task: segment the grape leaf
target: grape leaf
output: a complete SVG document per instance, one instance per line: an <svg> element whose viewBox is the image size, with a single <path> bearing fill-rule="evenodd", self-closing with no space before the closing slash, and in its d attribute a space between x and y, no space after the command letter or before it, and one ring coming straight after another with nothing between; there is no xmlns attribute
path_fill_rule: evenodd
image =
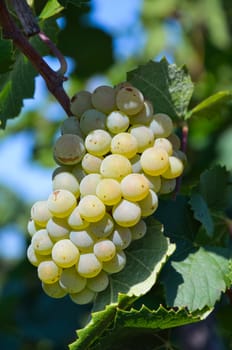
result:
<svg viewBox="0 0 232 350"><path fill-rule="evenodd" d="M1 30L0 32L0 74L5 73L10 70L14 62L13 53L12 41L10 40L8 40L2 39L1 34Z"/></svg>
<svg viewBox="0 0 232 350"><path fill-rule="evenodd" d="M193 91L193 84L185 66L180 68L173 64L169 64L165 58L158 62L150 61L146 64L140 66L135 70L128 72L127 79L135 86L141 90L148 100L152 102L154 106L155 113L165 113L169 115L173 118L185 118L187 110Z"/></svg>
<svg viewBox="0 0 232 350"><path fill-rule="evenodd" d="M64 9L64 7L60 5L58 1L56 0L50 0L48 1L47 1L42 11L39 16L40 20L44 20L58 14L59 13Z"/></svg>
<svg viewBox="0 0 232 350"><path fill-rule="evenodd" d="M208 207L203 197L198 193L193 193L191 197L189 202L194 213L194 217L200 222L202 223L205 228L208 235L211 237L214 231L214 223Z"/></svg>

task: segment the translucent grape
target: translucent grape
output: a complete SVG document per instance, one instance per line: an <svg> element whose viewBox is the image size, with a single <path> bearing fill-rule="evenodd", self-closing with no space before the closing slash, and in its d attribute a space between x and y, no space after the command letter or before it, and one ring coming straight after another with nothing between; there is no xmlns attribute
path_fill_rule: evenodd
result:
<svg viewBox="0 0 232 350"><path fill-rule="evenodd" d="M161 148L165 150L168 154L170 156L172 155L173 151L173 147L171 142L166 138L158 138L156 139L155 139L153 147L156 148Z"/></svg>
<svg viewBox="0 0 232 350"><path fill-rule="evenodd" d="M138 147L137 151L138 153L142 153L145 149L153 146L154 141L154 137L152 131L147 127L143 125L133 125L129 130L130 134L134 136L136 138Z"/></svg>
<svg viewBox="0 0 232 350"><path fill-rule="evenodd" d="M42 226L40 226L33 221L35 220L30 219L28 222L27 226L27 230L30 236L32 237L36 232L37 231L42 228L40 227Z"/></svg>
<svg viewBox="0 0 232 350"><path fill-rule="evenodd" d="M125 267L126 263L126 256L124 252L125 251L119 251L115 254L114 258L109 261L103 263L103 270L110 274L116 273L119 272Z"/></svg>
<svg viewBox="0 0 232 350"><path fill-rule="evenodd" d="M72 165L76 164L81 161L81 160L85 153L85 148L83 139L80 136L71 134L64 134L57 139L54 146L53 153L55 161L59 164L64 165Z"/></svg>
<svg viewBox="0 0 232 350"><path fill-rule="evenodd" d="M143 174L138 174L134 173L128 175L123 178L121 182L121 186L122 196L126 199L135 202L141 200L146 197L149 191L149 184L146 178Z"/></svg>
<svg viewBox="0 0 232 350"><path fill-rule="evenodd" d="M106 121L106 126L109 131L113 134L117 134L125 131L128 129L130 122L130 120L128 116L124 113L116 110L117 111L113 111L107 116Z"/></svg>
<svg viewBox="0 0 232 350"><path fill-rule="evenodd" d="M187 164L187 157L185 153L183 151L179 150L175 150L173 153L173 157L174 156L179 159L180 159L183 164L184 168Z"/></svg>
<svg viewBox="0 0 232 350"><path fill-rule="evenodd" d="M167 137L172 133L173 129L173 124L172 120L167 114L159 113L154 115L149 125L149 127L152 131L155 138L160 138Z"/></svg>
<svg viewBox="0 0 232 350"><path fill-rule="evenodd" d="M94 173L98 173L100 172L100 168L103 158L104 157L100 157L90 154L91 153L86 153L82 160L82 164L81 162L82 167L87 174Z"/></svg>
<svg viewBox="0 0 232 350"><path fill-rule="evenodd" d="M147 179L149 184L149 188L153 190L153 191L157 193L158 192L159 192L161 185L161 177L159 176L153 176L146 174L144 174L146 178Z"/></svg>
<svg viewBox="0 0 232 350"><path fill-rule="evenodd" d="M106 154L110 151L111 143L112 138L111 138L110 134L106 131L104 130L98 129L90 132L87 136L85 140L85 146L88 152L96 156L102 156Z"/></svg>
<svg viewBox="0 0 232 350"><path fill-rule="evenodd" d="M45 227L47 222L52 216L52 215L48 207L48 202L46 201L38 201L34 203L31 209L31 218L35 223L36 224L40 226Z"/></svg>
<svg viewBox="0 0 232 350"><path fill-rule="evenodd" d="M60 285L66 292L71 293L77 293L81 291L85 288L87 282L85 278L81 276L77 273L76 267L69 267L71 268L63 269L60 279Z"/></svg>
<svg viewBox="0 0 232 350"><path fill-rule="evenodd" d="M74 196L78 198L80 194L80 188L79 183L77 179L72 173L68 172L60 172L60 173L56 175L53 179L52 186L53 184L53 191L62 189L67 190L74 194Z"/></svg>
<svg viewBox="0 0 232 350"><path fill-rule="evenodd" d="M113 217L116 222L117 223L123 227L129 227L134 225L140 220L141 216L141 211L140 206L136 203L129 201L123 198L120 202L113 207L112 212Z"/></svg>
<svg viewBox="0 0 232 350"><path fill-rule="evenodd" d="M84 135L88 135L92 130L99 129L106 129L106 115L103 113L94 109L88 109L90 110L86 110L82 115L80 121L80 126L81 130Z"/></svg>
<svg viewBox="0 0 232 350"><path fill-rule="evenodd" d="M101 271L98 275L92 278L88 279L87 278L87 283L86 287L94 292L100 292L106 289L109 283L109 279L108 274L103 271Z"/></svg>
<svg viewBox="0 0 232 350"><path fill-rule="evenodd" d="M90 224L89 229L94 236L98 239L104 238L110 235L114 228L114 223L113 219L109 213L105 213L104 217L99 221L95 223Z"/></svg>
<svg viewBox="0 0 232 350"><path fill-rule="evenodd" d="M50 284L42 282L42 288L45 293L46 294L50 297L58 299L59 298L63 298L66 294L67 296L67 292L60 286L59 281L54 282L56 283L52 283Z"/></svg>
<svg viewBox="0 0 232 350"><path fill-rule="evenodd" d="M131 87L132 85L130 82L126 81L122 82L121 82L115 85L114 88L116 95L118 92L118 91L125 87Z"/></svg>
<svg viewBox="0 0 232 350"><path fill-rule="evenodd" d="M53 247L53 243L46 229L41 229L34 234L31 241L33 249L39 254L42 255L47 255L51 253Z"/></svg>
<svg viewBox="0 0 232 350"><path fill-rule="evenodd" d="M140 160L140 156L141 155L137 154L132 158L130 160L132 168L132 172L135 173L140 173L142 172L142 168Z"/></svg>
<svg viewBox="0 0 232 350"><path fill-rule="evenodd" d="M167 170L162 174L163 177L167 179L171 179L179 177L183 172L184 168L182 161L178 158L174 156L170 156L169 159L169 166Z"/></svg>
<svg viewBox="0 0 232 350"><path fill-rule="evenodd" d="M80 183L83 178L84 178L86 174L82 167L83 166L79 163L80 164L77 164L73 167L72 172L72 173L77 179L79 183Z"/></svg>
<svg viewBox="0 0 232 350"><path fill-rule="evenodd" d="M65 119L61 125L61 134L74 134L79 136L82 137L81 129L80 128L79 119L76 117L72 116L66 119Z"/></svg>
<svg viewBox="0 0 232 350"><path fill-rule="evenodd" d="M70 228L66 220L62 218L58 218L52 217L48 222L46 226L47 232L48 230L49 235L53 241L57 241L61 239L64 239L69 237L69 234Z"/></svg>
<svg viewBox="0 0 232 350"><path fill-rule="evenodd" d="M70 215L67 220L69 225L74 229L79 230L81 230L87 228L89 226L89 222L88 222L83 218L81 216L79 211L79 207L75 207L71 214Z"/></svg>
<svg viewBox="0 0 232 350"><path fill-rule="evenodd" d="M76 198L70 191L62 189L54 191L53 191L48 198L48 208L52 214L56 217L58 217L63 218L67 216L72 212L76 205Z"/></svg>
<svg viewBox="0 0 232 350"><path fill-rule="evenodd" d="M173 192L176 186L176 179L166 179L162 178L161 183L161 187L159 191L159 194L167 194Z"/></svg>
<svg viewBox="0 0 232 350"><path fill-rule="evenodd" d="M81 254L80 257L79 261L77 265L77 270L80 275L87 278L91 278L97 276L100 272L102 269L102 264L97 258L94 253L87 253L85 254Z"/></svg>
<svg viewBox="0 0 232 350"><path fill-rule="evenodd" d="M176 134L172 133L167 137L170 142L172 143L173 149L174 150L179 150L181 146L181 142L179 137Z"/></svg>
<svg viewBox="0 0 232 350"><path fill-rule="evenodd" d="M144 220L140 220L138 223L130 228L132 240L136 240L140 239L146 234L147 230L147 226Z"/></svg>
<svg viewBox="0 0 232 350"><path fill-rule="evenodd" d="M49 284L55 283L55 282L59 280L60 277L62 272L62 268L57 265L54 261L50 260L45 260L47 261L42 261L39 265L37 269L39 279L43 282Z"/></svg>
<svg viewBox="0 0 232 350"><path fill-rule="evenodd" d="M163 174L168 168L169 166L169 158L167 153L164 149L151 147L152 148L147 148L142 154L140 160L142 168L145 173L149 175L156 176Z"/></svg>
<svg viewBox="0 0 232 350"><path fill-rule="evenodd" d="M148 195L142 200L138 203L140 207L141 211L141 215L142 217L146 217L151 215L157 210L158 206L158 197L156 193L152 190L150 188Z"/></svg>
<svg viewBox="0 0 232 350"><path fill-rule="evenodd" d="M83 90L84 91L80 91L71 98L71 100L70 109L73 114L74 115L78 117L82 117L81 116L85 111L90 109L93 108L92 103L91 97L91 93L87 91Z"/></svg>
<svg viewBox="0 0 232 350"><path fill-rule="evenodd" d="M139 124L148 125L150 122L153 116L154 112L152 103L149 101L145 100L143 106L143 108L136 114L130 117L130 124L135 125L135 124Z"/></svg>
<svg viewBox="0 0 232 350"><path fill-rule="evenodd" d="M113 154L105 157L101 164L100 168L100 172L103 177L108 178L112 178L118 180L120 180L125 176L132 172L132 169L130 161L125 157L121 155L117 154Z"/></svg>
<svg viewBox="0 0 232 350"><path fill-rule="evenodd" d="M100 174L98 174L92 173L94 174L89 174L85 176L82 180L80 184L80 192L82 196L82 197L88 195L95 195L96 193L96 188L100 181L101 181L102 177Z"/></svg>
<svg viewBox="0 0 232 350"><path fill-rule="evenodd" d="M100 180L96 187L96 194L102 201L105 205L113 205L119 202L121 198L122 194L120 183L117 181L118 180L105 178L105 179Z"/></svg>
<svg viewBox="0 0 232 350"><path fill-rule="evenodd" d="M86 221L91 222L96 222L100 220L104 217L106 209L105 210L105 206L103 203L97 196L93 195L87 195L81 199L79 203L79 210L80 214Z"/></svg>
<svg viewBox="0 0 232 350"><path fill-rule="evenodd" d="M69 295L71 300L75 303L81 305L87 304L93 301L94 297L95 297L96 293L91 290L87 288L85 288L85 289L78 293L73 293Z"/></svg>
<svg viewBox="0 0 232 350"><path fill-rule="evenodd" d="M71 231L70 234L70 239L78 248L81 253L83 252L88 253L86 252L91 252L95 243L93 236L92 236L90 231L87 229L75 231Z"/></svg>
<svg viewBox="0 0 232 350"><path fill-rule="evenodd" d="M128 247L130 244L132 240L131 230L127 227L122 227L118 225L116 225L115 228L109 238L114 244L117 250L122 250Z"/></svg>
<svg viewBox="0 0 232 350"><path fill-rule="evenodd" d="M61 267L66 268L70 267L76 264L79 258L80 254L78 248L68 239L62 239L54 244L52 251L52 258L57 265Z"/></svg>
<svg viewBox="0 0 232 350"><path fill-rule="evenodd" d="M107 239L105 239L95 243L94 248L93 250L96 257L102 262L108 261L112 259L115 255L116 251L116 248L114 244L111 240Z"/></svg>
<svg viewBox="0 0 232 350"><path fill-rule="evenodd" d="M136 154L138 150L138 144L136 138L132 135L126 132L124 132L116 135L112 138L111 145L111 152L114 154L119 154L129 159L134 157Z"/></svg>
<svg viewBox="0 0 232 350"><path fill-rule="evenodd" d="M144 100L143 94L136 88L131 86L127 86L122 88L117 92L116 97L116 102L118 109L129 115L133 115L139 112L143 108Z"/></svg>
<svg viewBox="0 0 232 350"><path fill-rule="evenodd" d="M32 244L30 244L27 249L27 257L29 261L32 265L37 267L41 262L48 259L48 256L46 255L41 255L37 253L36 253L35 249L34 249Z"/></svg>
<svg viewBox="0 0 232 350"><path fill-rule="evenodd" d="M115 95L116 95L114 88L107 86L103 85L98 87L93 91L92 96L92 103L94 107L98 110L107 114L111 112L111 111L115 109L116 105Z"/></svg>
<svg viewBox="0 0 232 350"><path fill-rule="evenodd" d="M52 181L56 175L63 172L72 172L72 170L73 166L71 165L64 165L56 167L52 174Z"/></svg>

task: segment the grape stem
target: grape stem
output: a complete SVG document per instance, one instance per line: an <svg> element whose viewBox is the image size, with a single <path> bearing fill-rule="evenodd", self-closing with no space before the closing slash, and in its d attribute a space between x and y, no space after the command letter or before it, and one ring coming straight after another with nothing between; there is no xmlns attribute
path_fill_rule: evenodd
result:
<svg viewBox="0 0 232 350"><path fill-rule="evenodd" d="M3 30L4 37L12 40L15 46L26 56L36 69L40 75L44 78L48 89L58 101L66 112L68 116L71 116L72 114L70 110L70 100L63 87L63 83L66 79L63 75L67 67L64 57L61 60L61 53L58 54L58 50L53 43L51 45L51 40L47 38L45 34L40 31L40 39L49 47L53 54L57 55L60 62L61 66L58 72L54 71L45 61L37 51L31 44L28 39L23 33L17 26L11 16L8 10L4 0L0 0L0 24Z"/></svg>

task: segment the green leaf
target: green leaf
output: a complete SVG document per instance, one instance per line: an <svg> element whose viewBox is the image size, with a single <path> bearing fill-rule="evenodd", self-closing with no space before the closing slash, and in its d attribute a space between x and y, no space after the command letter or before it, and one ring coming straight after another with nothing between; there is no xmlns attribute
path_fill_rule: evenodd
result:
<svg viewBox="0 0 232 350"><path fill-rule="evenodd" d="M184 118L187 112L188 105L190 101L193 91L193 84L185 66L180 68L173 64L169 64L165 58L159 62L149 61L147 64L140 66L136 69L128 73L127 77L129 81L143 92L147 99L148 99L153 103L155 112L158 113L165 113L169 115L173 118Z"/></svg>
<svg viewBox="0 0 232 350"><path fill-rule="evenodd" d="M90 0L58 0L61 5L65 7L67 7L69 3L70 4L71 4L77 7L79 7L86 4L90 2Z"/></svg>
<svg viewBox="0 0 232 350"><path fill-rule="evenodd" d="M2 39L1 34L1 30L0 32L0 74L5 73L11 69L14 62L13 49L12 42L13 41L9 40Z"/></svg>
<svg viewBox="0 0 232 350"><path fill-rule="evenodd" d="M194 213L194 215L195 219L202 223L205 228L208 235L211 237L214 231L214 223L212 218L208 207L204 199L200 194L196 193L193 193L191 197L189 202Z"/></svg>
<svg viewBox="0 0 232 350"><path fill-rule="evenodd" d="M47 1L42 11L39 16L40 21L41 20L44 20L49 18L55 15L56 15L61 12L64 8L65 7L61 6L57 0L50 0L48 1Z"/></svg>

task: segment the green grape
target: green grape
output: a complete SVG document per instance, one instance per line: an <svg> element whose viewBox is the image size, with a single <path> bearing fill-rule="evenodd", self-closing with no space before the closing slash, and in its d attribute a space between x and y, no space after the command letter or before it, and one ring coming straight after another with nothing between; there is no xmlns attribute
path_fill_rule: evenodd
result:
<svg viewBox="0 0 232 350"><path fill-rule="evenodd" d="M137 154L132 158L130 160L132 168L132 172L135 173L140 173L142 172L142 168L140 160L140 156L141 155Z"/></svg>
<svg viewBox="0 0 232 350"><path fill-rule="evenodd" d="M174 190L176 186L176 181L175 177L174 179L166 179L162 178L161 181L161 187L159 191L159 194L168 194L174 191Z"/></svg>
<svg viewBox="0 0 232 350"><path fill-rule="evenodd" d="M86 110L82 115L80 121L80 126L81 130L84 135L88 135L92 130L99 129L106 129L106 115L103 113L95 109L88 109L90 110Z"/></svg>
<svg viewBox="0 0 232 350"><path fill-rule="evenodd" d="M130 134L134 136L136 138L138 147L137 153L141 153L146 149L153 146L154 141L154 137L152 131L147 127L143 125L140 125L136 124L129 129Z"/></svg>
<svg viewBox="0 0 232 350"><path fill-rule="evenodd" d="M173 157L174 156L179 159L180 159L183 164L184 168L187 164L187 157L185 153L183 151L179 150L175 150L173 153Z"/></svg>
<svg viewBox="0 0 232 350"><path fill-rule="evenodd" d="M75 115L77 117L81 117L81 116L85 111L90 109L93 108L91 98L91 93L88 91L82 90L84 91L80 91L74 95L71 99L70 109L74 116Z"/></svg>
<svg viewBox="0 0 232 350"><path fill-rule="evenodd" d="M172 133L166 138L171 142L171 143L173 147L173 151L174 149L175 151L180 149L181 145L181 143L180 139L176 134Z"/></svg>
<svg viewBox="0 0 232 350"><path fill-rule="evenodd" d="M92 278L88 279L87 278L87 282L86 287L94 292L98 293L106 289L109 283L109 278L107 273L103 271L102 271L96 276Z"/></svg>
<svg viewBox="0 0 232 350"><path fill-rule="evenodd" d="M107 178L100 180L96 187L96 194L102 201L105 205L113 205L119 202L121 199L122 194L121 189L120 183L116 180L114 179Z"/></svg>
<svg viewBox="0 0 232 350"><path fill-rule="evenodd" d="M117 250L119 251L123 250L129 246L132 240L132 237L130 228L126 227L122 227L118 225L116 225L114 230L110 236L110 239L114 244Z"/></svg>
<svg viewBox="0 0 232 350"><path fill-rule="evenodd" d="M107 131L101 129L97 129L90 132L87 136L85 140L85 146L88 152L93 155L98 156L102 156L106 154L110 151L111 141L112 139L110 135Z"/></svg>
<svg viewBox="0 0 232 350"><path fill-rule="evenodd" d="M150 188L148 195L142 200L138 203L140 207L141 211L141 215L142 217L146 217L151 215L155 212L158 207L158 197L156 193L152 190Z"/></svg>
<svg viewBox="0 0 232 350"><path fill-rule="evenodd" d="M64 165L73 165L79 163L83 157L85 153L85 148L83 139L80 136L71 134L64 134L57 139L54 146L53 153L55 161L59 164Z"/></svg>
<svg viewBox="0 0 232 350"><path fill-rule="evenodd" d="M80 128L79 119L76 117L72 116L63 121L63 123L61 125L61 134L74 134L79 136L82 137L82 134Z"/></svg>
<svg viewBox="0 0 232 350"><path fill-rule="evenodd" d="M113 134L117 134L125 131L128 129L130 122L130 120L128 116L124 113L120 111L116 110L114 111L113 111L107 116L106 121L106 126L109 131Z"/></svg>
<svg viewBox="0 0 232 350"><path fill-rule="evenodd" d="M70 228L66 220L62 218L60 218L52 217L48 222L46 226L47 231L49 235L53 241L57 241L61 239L64 239L69 237Z"/></svg>
<svg viewBox="0 0 232 350"><path fill-rule="evenodd" d="M136 240L140 239L146 234L147 230L147 226L144 220L141 219L138 223L130 228L132 240Z"/></svg>
<svg viewBox="0 0 232 350"><path fill-rule="evenodd" d="M153 106L151 102L147 100L145 100L143 106L143 108L137 114L133 115L130 119L130 124L134 125L137 124L148 125L152 119L154 113Z"/></svg>
<svg viewBox="0 0 232 350"><path fill-rule="evenodd" d="M81 305L87 304L92 302L96 294L96 293L91 290L87 288L85 288L85 289L78 293L73 293L69 295L71 300L75 303Z"/></svg>
<svg viewBox="0 0 232 350"><path fill-rule="evenodd" d="M52 283L50 284L42 282L42 288L45 293L46 294L50 297L58 299L58 298L62 298L67 295L67 292L60 286L59 281L54 282L56 283Z"/></svg>
<svg viewBox="0 0 232 350"><path fill-rule="evenodd" d="M106 156L102 162L100 168L100 172L103 177L108 178L112 178L118 180L120 180L125 176L132 172L132 169L130 161L125 157L121 155L117 154L112 154L107 156Z"/></svg>
<svg viewBox="0 0 232 350"><path fill-rule="evenodd" d="M142 110L144 102L144 98L142 93L136 88L132 86L125 86L127 87L123 87L117 92L116 97L116 102L118 109L129 115L133 115L138 113L138 112Z"/></svg>
<svg viewBox="0 0 232 350"><path fill-rule="evenodd" d="M48 259L48 256L46 255L41 255L36 252L32 244L30 244L27 249L27 257L29 261L32 265L37 267L41 262Z"/></svg>
<svg viewBox="0 0 232 350"><path fill-rule="evenodd" d="M92 96L92 103L94 107L98 110L107 114L109 113L116 108L115 93L114 87L106 86L103 85L98 87L93 91Z"/></svg>
<svg viewBox="0 0 232 350"><path fill-rule="evenodd" d="M164 149L151 147L152 148L147 148L142 154L140 160L142 168L145 173L149 175L156 176L163 174L168 168L169 166L169 158L168 154Z"/></svg>
<svg viewBox="0 0 232 350"><path fill-rule="evenodd" d="M103 157L96 156L92 154L88 153L86 153L82 160L82 163L81 163L83 170L84 168L85 173L89 174L94 173L98 173L100 172L100 168L103 158Z"/></svg>
<svg viewBox="0 0 232 350"><path fill-rule="evenodd" d="M173 129L173 124L172 120L167 114L159 113L154 115L149 125L149 127L152 131L155 138L162 138L167 137L172 133Z"/></svg>
<svg viewBox="0 0 232 350"><path fill-rule="evenodd" d="M46 201L38 201L34 203L31 209L31 218L38 226L45 227L47 222L52 216L52 215L48 207L48 202Z"/></svg>
<svg viewBox="0 0 232 350"><path fill-rule="evenodd" d="M149 191L149 183L145 176L142 174L138 174L134 173L128 175L123 178L121 182L121 186L122 196L126 199L130 201L136 202L141 200L146 197Z"/></svg>
<svg viewBox="0 0 232 350"><path fill-rule="evenodd" d="M126 263L126 256L123 250L122 251L118 251L115 255L114 258L109 261L103 263L103 271L107 272L107 273L111 274L119 272L125 267Z"/></svg>
<svg viewBox="0 0 232 350"><path fill-rule="evenodd" d="M113 217L117 224L121 225L123 227L129 227L134 225L140 220L141 216L141 211L140 207L137 203L129 201L123 198L120 202L113 207L112 212Z"/></svg>
<svg viewBox="0 0 232 350"><path fill-rule="evenodd" d="M68 172L62 172L58 174L53 178L53 184L52 182L53 187L53 191L62 189L67 190L74 194L74 196L78 198L80 194L80 188L79 183L77 179L72 173Z"/></svg>
<svg viewBox="0 0 232 350"><path fill-rule="evenodd" d="M114 244L111 240L107 239L105 239L95 243L94 246L93 250L95 255L101 262L105 262L110 260L114 257L116 252L116 248Z"/></svg>
<svg viewBox="0 0 232 350"><path fill-rule="evenodd" d="M129 159L134 157L136 154L138 150L138 144L136 138L132 135L126 132L124 132L116 135L112 138L111 145L111 152L114 154L118 154L124 156Z"/></svg>
<svg viewBox="0 0 232 350"><path fill-rule="evenodd" d="M48 208L52 214L56 217L63 218L67 216L72 212L76 205L76 198L70 191L62 189L58 190L56 190L52 192L48 198Z"/></svg>
<svg viewBox="0 0 232 350"><path fill-rule="evenodd" d="M65 269L63 269L59 282L61 287L67 292L70 293L77 293L81 291L85 288L86 284L86 278L85 278L81 276L77 273L76 267L72 267Z"/></svg>
<svg viewBox="0 0 232 350"><path fill-rule="evenodd" d="M83 168L82 169L82 165L80 163L78 164L77 164L73 167L72 172L72 173L77 179L79 183L80 183L83 178L84 178L86 174ZM86 156L84 154L84 157L82 159Z"/></svg>
<svg viewBox="0 0 232 350"><path fill-rule="evenodd" d="M166 138L159 138L155 139L153 147L156 148L160 148L165 150L168 154L170 157L173 153L173 147L171 142Z"/></svg>
<svg viewBox="0 0 232 350"><path fill-rule="evenodd" d="M64 165L56 167L52 174L52 181L56 175L60 173L67 172L72 172L72 170L73 166L71 165Z"/></svg>
<svg viewBox="0 0 232 350"><path fill-rule="evenodd" d="M125 87L132 87L132 84L130 82L126 81L122 82L121 82L115 85L114 88L116 95L118 92L118 91Z"/></svg>
<svg viewBox="0 0 232 350"><path fill-rule="evenodd" d="M84 252L84 253L91 252L95 243L93 236L92 237L91 233L88 228L87 229L75 231L71 231L70 234L70 239L78 248L81 253Z"/></svg>
<svg viewBox="0 0 232 350"><path fill-rule="evenodd" d="M62 268L57 265L54 261L50 260L45 260L47 261L42 261L39 265L37 269L39 279L43 282L49 284L55 283L55 282L59 280L60 277L62 272Z"/></svg>
<svg viewBox="0 0 232 350"><path fill-rule="evenodd" d="M79 211L79 207L78 206L74 208L74 209L70 215L67 220L69 225L74 229L79 230L81 230L87 228L89 226L89 222L88 222L83 218L81 216Z"/></svg>
<svg viewBox="0 0 232 350"><path fill-rule="evenodd" d="M52 258L57 265L61 267L66 268L70 267L76 264L78 261L80 254L78 248L68 239L62 239L54 244L52 251Z"/></svg>
<svg viewBox="0 0 232 350"><path fill-rule="evenodd" d="M87 278L91 278L97 276L100 272L102 269L102 264L97 258L94 253L84 253L86 254L81 254L80 257L79 261L77 265L77 272L82 276Z"/></svg>
<svg viewBox="0 0 232 350"><path fill-rule="evenodd" d="M91 223L89 227L89 229L96 239L101 239L106 237L110 235L114 228L114 223L113 219L110 214L106 212L103 218L99 221L95 223Z"/></svg>
<svg viewBox="0 0 232 350"><path fill-rule="evenodd" d="M82 180L80 184L80 192L82 197L88 195L95 195L96 193L96 188L100 181L101 181L102 177L101 175L96 173L92 173L85 176Z"/></svg>
<svg viewBox="0 0 232 350"><path fill-rule="evenodd" d="M178 158L174 156L170 156L169 159L169 166L167 170L162 174L162 178L163 177L167 179L171 179L179 177L183 172L184 168L182 161Z"/></svg>
<svg viewBox="0 0 232 350"><path fill-rule="evenodd" d="M153 190L153 191L157 193L157 191L158 193L161 187L161 177L159 176L153 176L146 174L144 174L144 175L148 181L149 185L149 188Z"/></svg>
<svg viewBox="0 0 232 350"><path fill-rule="evenodd" d="M36 232L33 236L31 241L33 249L39 254L42 255L47 255L51 253L53 247L53 243L46 229L40 229L40 230Z"/></svg>
<svg viewBox="0 0 232 350"><path fill-rule="evenodd" d="M104 217L106 210L105 206L103 203L97 196L93 195L86 195L85 197L81 198L81 199L78 206L81 217L83 217L86 221L91 222L96 222L100 220Z"/></svg>
<svg viewBox="0 0 232 350"><path fill-rule="evenodd" d="M40 225L36 224L34 220L30 219L28 222L27 226L27 230L30 236L32 237L36 232L37 231L42 228L40 227L42 226L38 226Z"/></svg>

